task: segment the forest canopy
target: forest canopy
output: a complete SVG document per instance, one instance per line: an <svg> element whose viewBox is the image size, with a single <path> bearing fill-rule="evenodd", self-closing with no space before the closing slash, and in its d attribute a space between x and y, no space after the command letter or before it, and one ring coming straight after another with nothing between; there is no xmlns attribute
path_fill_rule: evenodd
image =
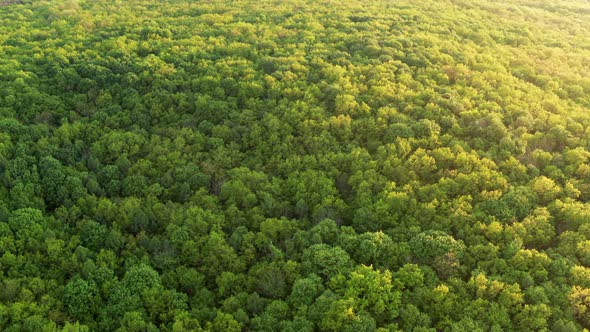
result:
<svg viewBox="0 0 590 332"><path fill-rule="evenodd" d="M0 1L0 331L454 331L579 331L590 326L590 6L586 0L429 0L323 1L289 0L150 1L149 0Z"/></svg>

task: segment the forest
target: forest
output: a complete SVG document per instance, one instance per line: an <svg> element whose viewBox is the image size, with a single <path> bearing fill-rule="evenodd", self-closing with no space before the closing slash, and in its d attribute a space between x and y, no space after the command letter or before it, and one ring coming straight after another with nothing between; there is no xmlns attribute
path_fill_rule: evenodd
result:
<svg viewBox="0 0 590 332"><path fill-rule="evenodd" d="M0 331L149 331L421 332L536 331L570 332L590 329L590 3L586 0L322 0L48 0L0 1Z"/></svg>

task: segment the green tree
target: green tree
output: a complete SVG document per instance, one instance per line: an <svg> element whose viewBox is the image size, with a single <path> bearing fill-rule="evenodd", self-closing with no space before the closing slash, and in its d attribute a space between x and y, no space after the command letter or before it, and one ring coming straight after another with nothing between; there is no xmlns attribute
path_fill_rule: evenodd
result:
<svg viewBox="0 0 590 332"><path fill-rule="evenodd" d="M93 282L89 282L77 276L76 276L67 283L64 292L64 302L67 306L69 313L78 320L85 322L92 322L98 306L97 299L99 292L96 286Z"/></svg>
<svg viewBox="0 0 590 332"><path fill-rule="evenodd" d="M325 244L318 244L310 247L304 251L302 261L303 261L302 266L304 272L308 274L313 273L321 276L326 279L328 279L338 274L345 274L352 266L352 262L346 251L339 247L331 247Z"/></svg>

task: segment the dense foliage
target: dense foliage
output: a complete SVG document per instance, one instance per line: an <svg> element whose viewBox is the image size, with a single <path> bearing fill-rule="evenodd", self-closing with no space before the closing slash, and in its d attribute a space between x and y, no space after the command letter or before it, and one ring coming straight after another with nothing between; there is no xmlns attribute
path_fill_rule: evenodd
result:
<svg viewBox="0 0 590 332"><path fill-rule="evenodd" d="M308 1L69 0L65 1L1 1L0 6L0 331L374 331L577 331L590 326L590 5L586 0Z"/></svg>

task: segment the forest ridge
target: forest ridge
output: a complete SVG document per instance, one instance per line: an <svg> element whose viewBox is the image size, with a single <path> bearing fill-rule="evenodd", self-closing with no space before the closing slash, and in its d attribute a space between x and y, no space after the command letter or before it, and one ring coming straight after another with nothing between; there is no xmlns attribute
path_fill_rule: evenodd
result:
<svg viewBox="0 0 590 332"><path fill-rule="evenodd" d="M586 0L458 0L392 1L223 0L207 1L89 0L43 1L0 1L0 331L256 331L413 332L540 331L571 332L590 329L590 3Z"/></svg>

